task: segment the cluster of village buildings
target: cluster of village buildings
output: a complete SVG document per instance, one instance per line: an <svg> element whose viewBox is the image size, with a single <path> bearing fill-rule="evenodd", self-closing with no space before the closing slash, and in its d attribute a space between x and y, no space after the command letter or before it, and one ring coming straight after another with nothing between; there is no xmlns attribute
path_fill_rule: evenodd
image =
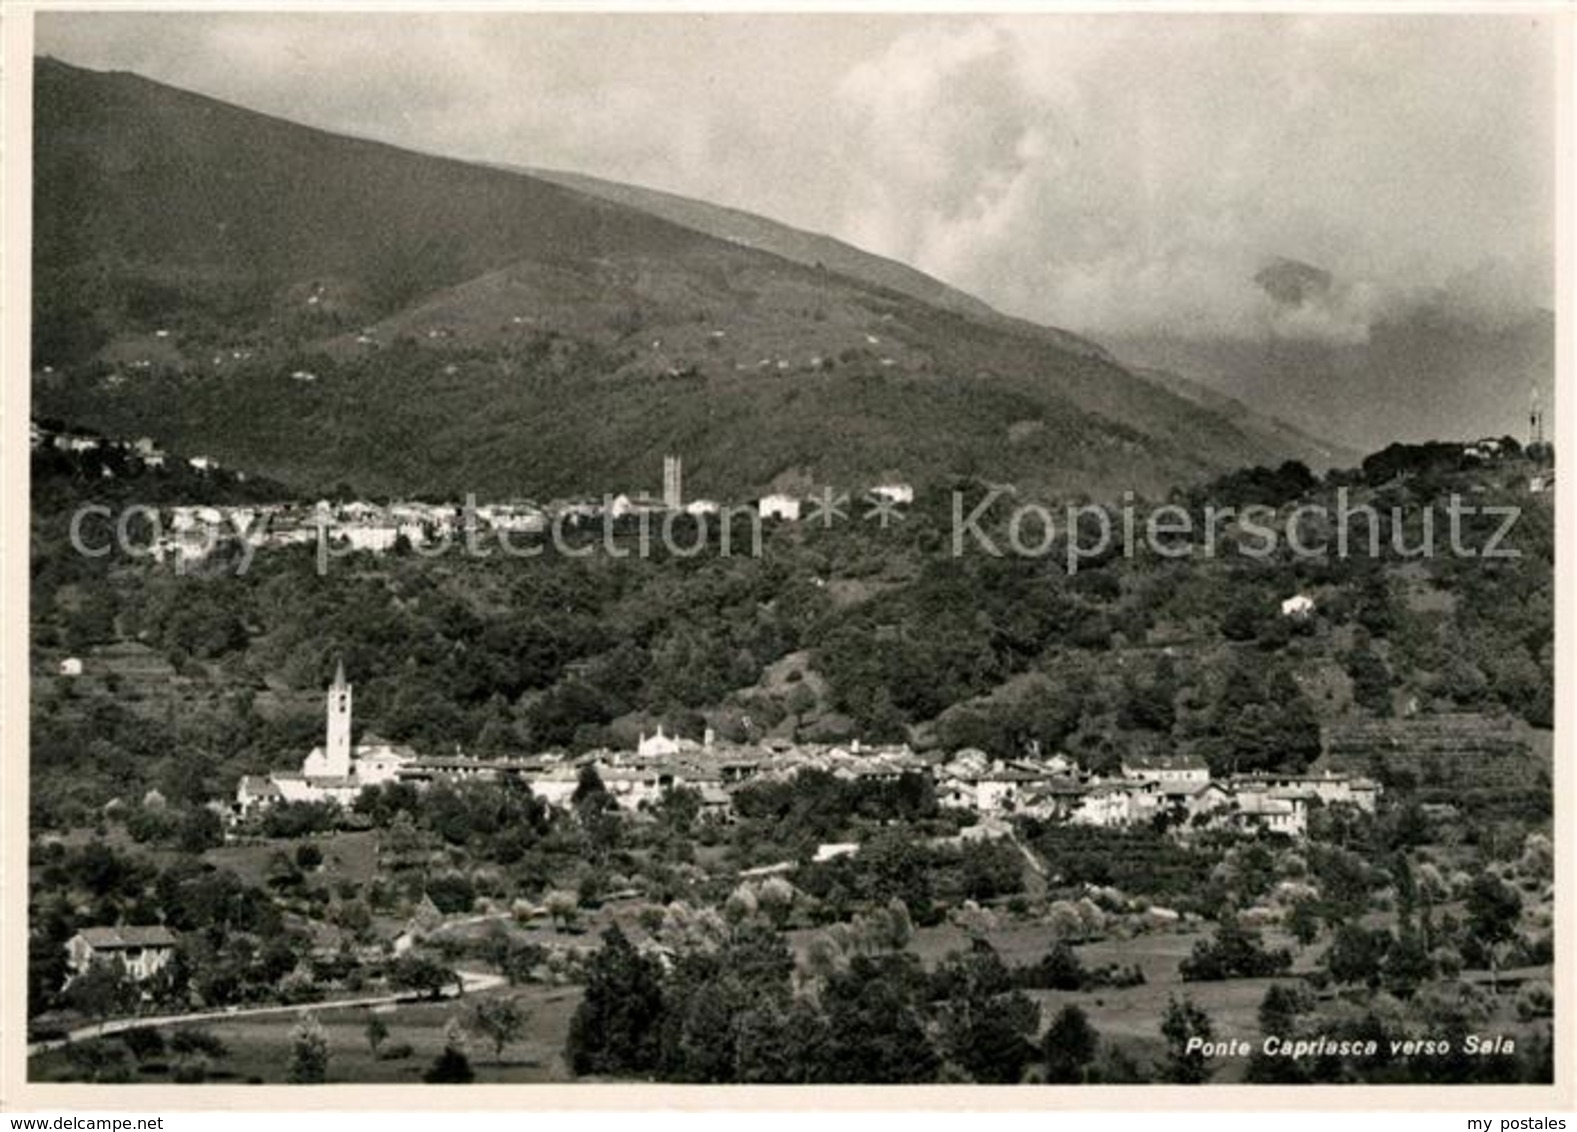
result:
<svg viewBox="0 0 1577 1132"><path fill-rule="evenodd" d="M407 746L370 735L351 741L352 688L340 670L329 690L326 742L309 753L298 770L241 778L231 813L237 822L277 804L332 801L348 807L368 787L401 782L423 787L439 781L520 779L549 804L568 806L587 767L591 767L621 809L635 813L658 802L670 788L685 788L699 795L702 812L729 821L733 793L745 783L787 779L805 769L819 769L847 780L895 781L909 773L931 777L942 805L975 812L988 821L1016 814L1085 825L1119 828L1151 823L1164 813L1177 837L1202 829L1303 835L1314 804L1345 804L1373 812L1380 787L1366 778L1332 770L1300 775L1236 775L1216 780L1203 760L1183 754L1125 758L1116 776L1092 776L1065 754L1044 759L994 760L977 750L963 749L944 760L922 756L904 745L828 745L770 742L752 745L722 744L709 735L698 741L657 733L642 737L634 751L594 751L578 757L551 755L514 759L422 756ZM129 977L140 982L160 972L173 955L177 938L164 926L83 928L66 946L73 977L97 962L118 962ZM858 845L826 845L818 853L818 860L857 851Z"/></svg>
<svg viewBox="0 0 1577 1132"><path fill-rule="evenodd" d="M635 812L657 803L670 788L687 788L699 796L703 812L729 819L733 791L750 782L787 779L802 770L819 769L848 780L895 781L907 773L931 778L942 806L995 816L1014 814L1110 828L1150 824L1163 817L1179 836L1198 829L1268 830L1293 836L1304 835L1313 805L1347 804L1373 812L1380 786L1367 778L1328 768L1309 774L1242 774L1214 779L1205 761L1191 754L1132 755L1124 759L1117 775L1092 775L1067 755L1001 761L967 747L946 757L922 756L905 745L880 746L808 744L775 739L751 744L720 743L709 731L700 741L657 733L642 736L634 750L598 750L577 756L549 754L518 758L432 757L370 734L352 741L353 690L340 667L328 691L326 740L307 755L299 770L241 778L231 813L239 820L274 804L331 801L349 807L364 788L402 782L422 787L437 781L518 779L551 805L568 804L588 766L622 808Z"/></svg>
<svg viewBox="0 0 1577 1132"><path fill-rule="evenodd" d="M721 514L725 505L709 498L684 499L681 457L664 456L662 494L621 492L600 497L568 497L541 503L530 501L458 502L396 501L383 504L363 500L176 506L168 508L168 518L151 550L157 558L199 562L224 544L241 543L260 549L316 544L325 535L333 546L379 554L391 552L403 543L415 549L453 540L469 529L512 534L542 534L555 527L630 516L678 514L702 516ZM148 436L126 443L93 434L53 430L35 421L31 425L32 446L76 454L113 451L149 469L165 469L176 461ZM799 520L808 501L804 494L773 492L739 506L761 518L792 522ZM895 504L911 504L915 493L908 483L888 482L870 487L868 496ZM216 471L221 465L209 456L193 456L184 462L195 471Z"/></svg>
<svg viewBox="0 0 1577 1132"><path fill-rule="evenodd" d="M30 422L30 449L36 451L48 449L70 454L117 452L129 463L136 463L147 469L167 469L171 464L172 458L152 437L141 437L129 442L112 440L96 434L54 429L35 420ZM186 459L186 465L197 471L212 471L218 469L219 463L209 456L196 455ZM107 476L113 474L107 467L103 473Z"/></svg>
<svg viewBox="0 0 1577 1132"><path fill-rule="evenodd" d="M568 806L589 766L621 809L635 814L657 803L672 789L685 788L698 795L703 815L729 821L734 793L747 783L787 779L804 770L818 769L843 779L894 782L909 774L931 778L941 806L978 813L985 822L1015 814L1113 829L1149 824L1165 815L1169 831L1182 838L1198 830L1270 831L1297 837L1305 834L1311 809L1317 805L1349 805L1373 813L1381 787L1367 778L1331 768L1308 774L1243 774L1215 779L1205 761L1187 754L1135 755L1124 759L1116 775L1092 775L1068 755L1000 761L969 747L945 757L921 755L905 745L809 744L770 740L752 745L720 742L709 732L700 741L668 735L662 728L641 737L634 750L600 750L577 756L550 754L521 758L434 757L371 734L352 740L353 689L340 666L327 692L325 742L308 753L298 770L241 777L230 814L238 823L279 804L333 802L349 808L365 788L403 782L422 788L437 782L520 780L551 805ZM164 926L83 928L66 946L72 977L103 961L117 962L133 981L143 981L161 971L174 954L176 937ZM858 850L858 845L823 845L818 860Z"/></svg>

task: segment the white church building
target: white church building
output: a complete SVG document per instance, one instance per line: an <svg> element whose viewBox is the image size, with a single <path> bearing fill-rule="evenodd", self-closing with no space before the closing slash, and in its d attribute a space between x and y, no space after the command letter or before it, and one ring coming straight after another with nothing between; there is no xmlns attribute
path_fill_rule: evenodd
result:
<svg viewBox="0 0 1577 1132"><path fill-rule="evenodd" d="M333 801L348 807L365 787L396 781L402 767L417 760L414 750L370 734L364 736L359 744L352 744L353 687L346 681L342 662L327 692L325 744L309 751L298 772L275 772L267 776L243 776L238 786L233 812L241 818L259 808L278 803Z"/></svg>

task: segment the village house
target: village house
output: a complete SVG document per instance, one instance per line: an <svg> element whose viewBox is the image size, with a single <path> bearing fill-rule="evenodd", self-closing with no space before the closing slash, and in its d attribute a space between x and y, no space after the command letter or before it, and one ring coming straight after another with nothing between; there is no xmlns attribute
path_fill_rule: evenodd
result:
<svg viewBox="0 0 1577 1132"><path fill-rule="evenodd" d="M1504 444L1500 438L1486 437L1465 445L1463 449L1463 456L1474 461L1482 462L1496 460L1504 454Z"/></svg>
<svg viewBox="0 0 1577 1132"><path fill-rule="evenodd" d="M243 775L238 784L235 801L232 808L232 813L239 818L249 817L260 809L265 809L282 801L284 795L271 777L258 775Z"/></svg>
<svg viewBox="0 0 1577 1132"><path fill-rule="evenodd" d="M1316 604L1313 598L1305 594L1298 594L1281 601L1280 610L1282 616L1298 620L1304 620L1313 615L1316 608Z"/></svg>
<svg viewBox="0 0 1577 1132"><path fill-rule="evenodd" d="M914 498L914 489L910 484L899 482L891 482L876 485L869 490L868 495L895 504L907 505L912 503ZM883 359L884 363L888 363L891 359Z"/></svg>
<svg viewBox="0 0 1577 1132"><path fill-rule="evenodd" d="M972 748L963 748L952 759L937 771L939 803L960 808L967 808L983 813L999 813L1020 808L1038 788L1043 787L1058 776L1049 768L1029 763L988 760L984 753Z"/></svg>
<svg viewBox="0 0 1577 1132"><path fill-rule="evenodd" d="M793 496L780 493L774 493L763 497L758 502L758 512L762 518L773 518L788 521L798 521L801 516L801 500Z"/></svg>
<svg viewBox="0 0 1577 1132"><path fill-rule="evenodd" d="M1233 790L1229 786L1217 781L1211 781L1202 786L1198 786L1183 795L1167 795L1169 802L1178 801L1189 819L1193 819L1203 815L1211 814L1231 806L1234 798Z"/></svg>
<svg viewBox="0 0 1577 1132"><path fill-rule="evenodd" d="M391 550L397 545L402 529L392 524L379 522L355 522L337 525L331 528L331 537L347 544L354 550L381 553ZM416 527L415 531L420 539L420 530Z"/></svg>
<svg viewBox="0 0 1577 1132"><path fill-rule="evenodd" d="M103 442L101 438L83 434L74 434L62 433L55 435L53 443L57 449L75 453L80 453L96 451L102 446Z"/></svg>
<svg viewBox="0 0 1577 1132"><path fill-rule="evenodd" d="M1072 808L1068 819L1071 823L1109 828L1127 827L1149 818L1157 810L1158 790L1153 782L1134 780L1098 783L1090 787Z"/></svg>
<svg viewBox="0 0 1577 1132"><path fill-rule="evenodd" d="M622 809L633 811L657 802L663 794L663 774L658 766L653 765L641 768L605 766L597 768L598 775L608 793Z"/></svg>
<svg viewBox="0 0 1577 1132"><path fill-rule="evenodd" d="M1163 787L1180 786L1202 786L1210 782L1210 770L1205 761L1197 755L1178 753L1124 755L1121 765L1122 778L1145 782L1153 782Z"/></svg>
<svg viewBox="0 0 1577 1132"><path fill-rule="evenodd" d="M1040 763L1050 774L1056 777L1078 777L1082 775L1083 771L1078 761L1067 754L1062 752L1057 752L1047 759ZM1039 744L1035 743L1033 753L1038 753Z"/></svg>
<svg viewBox="0 0 1577 1132"><path fill-rule="evenodd" d="M732 797L724 787L713 784L703 784L698 789L701 805L701 815L720 821L731 821L733 816Z"/></svg>
<svg viewBox="0 0 1577 1132"><path fill-rule="evenodd" d="M148 468L161 468L165 466L166 455L152 438L144 436L136 440L133 445L133 450L138 459Z"/></svg>
<svg viewBox="0 0 1577 1132"><path fill-rule="evenodd" d="M1066 821L1076 812L1091 787L1076 778L1063 776L1053 778L1027 787L1017 800L1016 812L1036 819Z"/></svg>
<svg viewBox="0 0 1577 1132"><path fill-rule="evenodd" d="M845 857L852 857L859 852L860 844L856 842L838 842L836 843L823 843L818 845L812 858L814 862L821 863Z"/></svg>
<svg viewBox="0 0 1577 1132"><path fill-rule="evenodd" d="M1249 774L1233 776L1229 781L1233 790L1239 794L1261 792L1273 795L1303 795L1317 799L1324 805L1349 804L1371 813L1375 810L1378 784L1369 779L1336 772L1328 767L1318 773L1300 774Z"/></svg>
<svg viewBox="0 0 1577 1132"><path fill-rule="evenodd" d="M475 508L475 516L493 530L517 533L531 533L544 531L547 527L547 517L544 511L533 504L521 502L484 504ZM452 528L452 521L442 529ZM436 521L438 516L429 516L430 520Z"/></svg>
<svg viewBox="0 0 1577 1132"><path fill-rule="evenodd" d="M1234 808L1221 815L1236 828L1245 831L1260 829L1300 838L1307 832L1308 800L1300 795L1281 796L1257 793L1236 795Z"/></svg>
<svg viewBox="0 0 1577 1132"><path fill-rule="evenodd" d="M579 782L579 768L570 764L562 764L531 775L528 780L531 791L550 805L562 807L569 805Z"/></svg>
<svg viewBox="0 0 1577 1132"><path fill-rule="evenodd" d="M137 982L145 981L163 970L174 956L177 938L170 930L160 925L143 926L88 927L81 930L66 943L67 960L71 978L84 974L96 963L106 962L119 964L128 979Z"/></svg>

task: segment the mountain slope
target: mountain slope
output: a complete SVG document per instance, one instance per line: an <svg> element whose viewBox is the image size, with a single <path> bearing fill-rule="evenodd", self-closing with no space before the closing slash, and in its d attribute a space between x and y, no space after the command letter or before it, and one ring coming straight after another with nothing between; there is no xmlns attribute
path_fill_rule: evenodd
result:
<svg viewBox="0 0 1577 1132"><path fill-rule="evenodd" d="M828 270L912 296L931 305L977 318L989 318L997 313L982 301L903 264L867 253L834 238L814 234L747 212L636 185L614 182L578 173L529 167L517 171L601 198L737 244L761 249L801 264L823 264Z"/></svg>
<svg viewBox="0 0 1577 1132"><path fill-rule="evenodd" d="M113 433L150 434L308 489L346 482L363 491L549 494L651 487L661 451L682 451L694 490L741 499L787 476L852 485L893 474L919 482L967 472L1061 493L1151 492L1245 463L1275 463L1293 454L1283 437L1266 434L1133 375L1078 339L950 302L940 308L877 279L917 287L908 269L857 264L863 279L754 248L528 175L438 158L309 129L125 74L100 74L40 59L35 89L35 403L39 410Z"/></svg>
<svg viewBox="0 0 1577 1132"><path fill-rule="evenodd" d="M1278 440L1296 458L1318 471L1334 467L1356 467L1364 454L1363 450L1337 444L1310 434L1280 418L1258 411L1241 401L1218 391L1203 383L1168 370L1131 366L1132 372L1155 384L1223 416L1248 432Z"/></svg>
<svg viewBox="0 0 1577 1132"><path fill-rule="evenodd" d="M759 215L663 191L565 171L526 168L519 171L641 211L682 226L744 246L760 249L802 265L821 267L856 280L910 296L935 307L1033 335L1042 335L1069 351L1111 358L1102 346L1064 330L1042 326L1002 314L979 299L946 284L910 266L857 248L832 237L795 228Z"/></svg>

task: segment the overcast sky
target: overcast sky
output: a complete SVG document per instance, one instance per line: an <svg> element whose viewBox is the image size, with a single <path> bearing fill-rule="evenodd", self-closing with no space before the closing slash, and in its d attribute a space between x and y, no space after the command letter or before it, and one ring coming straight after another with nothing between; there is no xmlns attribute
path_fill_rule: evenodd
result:
<svg viewBox="0 0 1577 1132"><path fill-rule="evenodd" d="M378 14L52 14L37 16L38 51L93 68L123 69L313 125L462 157L567 169L658 187L762 213L909 262L1014 313L1101 336L1177 329L1255 335L1273 318L1298 334L1344 340L1362 337L1373 318L1442 291L1457 310L1494 321L1531 304L1552 306L1554 33L1549 17L978 16ZM1336 274L1333 293L1297 312L1276 307L1251 277L1273 256L1304 259Z"/></svg>

